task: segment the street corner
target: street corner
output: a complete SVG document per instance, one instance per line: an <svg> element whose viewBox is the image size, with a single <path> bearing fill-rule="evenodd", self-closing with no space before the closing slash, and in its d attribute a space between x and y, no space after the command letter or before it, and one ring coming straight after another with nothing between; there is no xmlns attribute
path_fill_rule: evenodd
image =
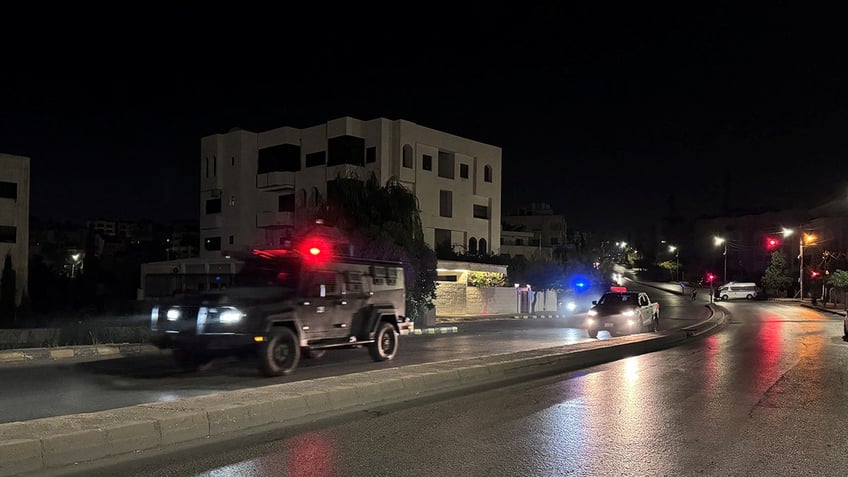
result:
<svg viewBox="0 0 848 477"><path fill-rule="evenodd" d="M832 314L844 317L846 316L846 310L841 310L822 307L822 306L805 303L803 302L799 304L803 307L815 310L820 312Z"/></svg>

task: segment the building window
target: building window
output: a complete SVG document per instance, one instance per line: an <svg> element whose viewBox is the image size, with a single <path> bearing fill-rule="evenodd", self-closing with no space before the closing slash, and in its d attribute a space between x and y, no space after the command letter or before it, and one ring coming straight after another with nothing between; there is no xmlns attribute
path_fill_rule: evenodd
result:
<svg viewBox="0 0 848 477"><path fill-rule="evenodd" d="M6 198L16 200L17 198L17 183L13 182L0 181L0 198Z"/></svg>
<svg viewBox="0 0 848 477"><path fill-rule="evenodd" d="M492 183L492 168L489 164L484 167L484 182Z"/></svg>
<svg viewBox="0 0 848 477"><path fill-rule="evenodd" d="M436 247L441 247L450 248L451 244L451 230L441 229L436 228L434 232L435 232L435 243Z"/></svg>
<svg viewBox="0 0 848 477"><path fill-rule="evenodd" d="M236 205L236 197L233 195L230 196L229 204L231 207Z"/></svg>
<svg viewBox="0 0 848 477"><path fill-rule="evenodd" d="M257 174L273 172L295 172L300 170L300 146L291 144L282 144L260 149L258 150Z"/></svg>
<svg viewBox="0 0 848 477"><path fill-rule="evenodd" d="M465 179L469 178L469 166L466 164L460 164L460 177Z"/></svg>
<svg viewBox="0 0 848 477"><path fill-rule="evenodd" d="M558 239L557 237L551 237L550 240L550 245L557 245L559 244Z"/></svg>
<svg viewBox="0 0 848 477"><path fill-rule="evenodd" d="M474 204L473 207L473 217L481 219L489 219L489 210L488 206L478 205Z"/></svg>
<svg viewBox="0 0 848 477"><path fill-rule="evenodd" d="M216 198L214 199L207 199L205 204L206 214L214 214L221 213L222 209L222 203L221 198Z"/></svg>
<svg viewBox="0 0 848 477"><path fill-rule="evenodd" d="M486 239L482 238L479 241L479 254L484 255L487 253L487 243Z"/></svg>
<svg viewBox="0 0 848 477"><path fill-rule="evenodd" d="M452 217L452 191L444 190L440 190L440 217Z"/></svg>
<svg viewBox="0 0 848 477"><path fill-rule="evenodd" d="M207 237L204 242L204 246L205 250L210 251L221 251L221 237Z"/></svg>
<svg viewBox="0 0 848 477"><path fill-rule="evenodd" d="M376 147L368 147L366 150L366 155L365 162L368 163L375 163L376 161Z"/></svg>
<svg viewBox="0 0 848 477"><path fill-rule="evenodd" d="M473 237L469 239L468 248L468 253L471 254L476 254L477 252L477 242L476 238Z"/></svg>
<svg viewBox="0 0 848 477"><path fill-rule="evenodd" d="M327 163L326 158L326 151L320 151L307 154L305 158L307 168L311 167L322 166Z"/></svg>
<svg viewBox="0 0 848 477"><path fill-rule="evenodd" d="M438 176L441 177L451 179L455 179L455 158L454 154L449 152L439 151L438 154Z"/></svg>
<svg viewBox="0 0 848 477"><path fill-rule="evenodd" d="M230 245L233 245L234 243L234 236L232 235L230 235L228 241Z"/></svg>
<svg viewBox="0 0 848 477"><path fill-rule="evenodd" d="M213 177L217 175L217 157L215 156L213 156Z"/></svg>
<svg viewBox="0 0 848 477"><path fill-rule="evenodd" d="M328 153L327 166L333 166L346 164L358 166L364 166L365 152L365 142L364 138L346 135L328 139Z"/></svg>
<svg viewBox="0 0 848 477"><path fill-rule="evenodd" d="M422 169L430 171L432 171L432 156L428 155L423 155L422 160Z"/></svg>
<svg viewBox="0 0 848 477"><path fill-rule="evenodd" d="M411 146L407 144L403 146L402 151L402 166L405 168L413 168L413 151Z"/></svg>
<svg viewBox="0 0 848 477"><path fill-rule="evenodd" d="M283 194L278 196L278 212L294 212L295 208L295 197L293 193L288 194Z"/></svg>
<svg viewBox="0 0 848 477"><path fill-rule="evenodd" d="M209 159L207 156L205 159L205 177L209 178L209 171L210 173L209 164Z"/></svg>
<svg viewBox="0 0 848 477"><path fill-rule="evenodd" d="M0 226L0 243L16 243L16 226Z"/></svg>
<svg viewBox="0 0 848 477"><path fill-rule="evenodd" d="M523 246L524 244L524 240L519 238L515 240L515 245L519 246Z"/></svg>
<svg viewBox="0 0 848 477"><path fill-rule="evenodd" d="M232 156L231 159L231 166L235 166L235 164L236 160L234 156Z"/></svg>
<svg viewBox="0 0 848 477"><path fill-rule="evenodd" d="M321 199L321 195L317 188L318 187L313 187L310 194L309 206L312 207L317 207L320 203Z"/></svg>

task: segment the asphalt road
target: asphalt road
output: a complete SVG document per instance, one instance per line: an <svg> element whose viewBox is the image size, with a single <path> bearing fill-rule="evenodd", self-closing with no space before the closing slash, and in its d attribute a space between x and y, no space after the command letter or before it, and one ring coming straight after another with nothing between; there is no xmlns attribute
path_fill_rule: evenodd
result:
<svg viewBox="0 0 848 477"><path fill-rule="evenodd" d="M679 347L632 357L554 377L476 393L376 409L284 431L171 453L78 474L89 476L123 475L127 477L248 475L255 476L336 476L359 475L389 476L640 475L724 475L747 476L778 475L845 475L845 385L848 372L848 344L842 341L841 318L788 304L761 302L723 302L734 317L721 331Z"/></svg>
<svg viewBox="0 0 848 477"><path fill-rule="evenodd" d="M303 360L300 367L289 377L265 378L259 375L252 360L219 359L203 372L185 372L175 367L169 353L80 362L46 362L0 365L0 379L5 384L0 390L0 422L10 422L110 409L144 403L169 401L219 392L365 371L373 369L513 352L590 341L585 331L579 327L582 315L569 319L473 321L457 323L460 332L454 334L413 336L403 337L397 358L391 362L374 363L365 349L332 350L318 360ZM705 302L693 303L683 297L650 288L645 288L661 305L661 329L678 328L692 324L706 317ZM608 335L601 333L599 339L607 339Z"/></svg>

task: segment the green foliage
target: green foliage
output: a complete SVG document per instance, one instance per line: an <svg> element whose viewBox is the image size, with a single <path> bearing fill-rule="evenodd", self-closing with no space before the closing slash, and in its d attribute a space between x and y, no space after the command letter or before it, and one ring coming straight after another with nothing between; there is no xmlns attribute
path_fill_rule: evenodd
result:
<svg viewBox="0 0 848 477"><path fill-rule="evenodd" d="M328 185L328 198L324 205L323 215L346 234L360 256L378 259L399 261L404 264L407 301L407 316L415 320L434 307L437 262L435 252L424 242L417 199L413 193L407 189L395 178L389 179L385 186L380 187L375 175L372 174L366 182L356 177L338 177Z"/></svg>
<svg viewBox="0 0 848 477"><path fill-rule="evenodd" d="M844 270L836 270L828 277L827 284L838 290L843 291L848 291L848 271Z"/></svg>
<svg viewBox="0 0 848 477"><path fill-rule="evenodd" d="M764 275L761 280L763 287L767 289L783 291L787 289L791 286L793 279L788 275L787 268L787 261L783 253L776 251L771 254L771 261L769 265L766 269Z"/></svg>
<svg viewBox="0 0 848 477"><path fill-rule="evenodd" d="M670 277L673 277L675 272L677 269L677 265L676 261L663 261L658 264L659 267L669 272Z"/></svg>
<svg viewBox="0 0 848 477"><path fill-rule="evenodd" d="M468 278L467 282L468 286L479 287L501 287L506 286L506 280L503 274L491 272L469 272Z"/></svg>

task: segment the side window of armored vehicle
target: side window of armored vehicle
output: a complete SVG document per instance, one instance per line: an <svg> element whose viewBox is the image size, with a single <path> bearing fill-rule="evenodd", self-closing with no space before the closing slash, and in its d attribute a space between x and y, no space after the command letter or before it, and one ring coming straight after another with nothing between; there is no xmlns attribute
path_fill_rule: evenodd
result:
<svg viewBox="0 0 848 477"><path fill-rule="evenodd" d="M322 271L314 273L307 292L310 297L323 297L335 295L339 293L337 287L336 272L326 272Z"/></svg>
<svg viewBox="0 0 848 477"><path fill-rule="evenodd" d="M359 294L363 292L362 273L357 271L345 271L344 274L344 281L342 284L342 294Z"/></svg>
<svg viewBox="0 0 848 477"><path fill-rule="evenodd" d="M371 266L370 271L372 282L375 286L382 286L386 284L386 267L382 266Z"/></svg>

